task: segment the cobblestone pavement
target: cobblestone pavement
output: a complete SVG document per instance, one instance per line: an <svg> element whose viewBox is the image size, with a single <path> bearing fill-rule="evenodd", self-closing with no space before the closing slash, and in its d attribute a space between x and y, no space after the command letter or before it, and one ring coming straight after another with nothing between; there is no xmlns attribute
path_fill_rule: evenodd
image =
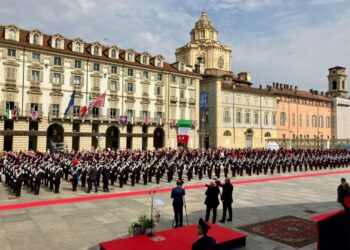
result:
<svg viewBox="0 0 350 250"><path fill-rule="evenodd" d="M126 236L128 226L142 214L149 214L151 199L150 195L141 195L121 198L46 206L23 209L0 211L0 245L2 250L13 249L98 249L98 243ZM319 214L338 209L336 201L336 189L342 177L350 179L350 172L346 174L336 174L314 177L309 177L236 185L234 191L234 214L233 223L219 224L229 228L234 228L287 215L291 215L306 218ZM16 199L13 194L4 184L0 184L0 205L91 195L96 195L95 193L87 194L84 189L79 188L78 192L72 193L69 182L63 182L60 194L55 194L42 188L39 196L35 196L24 188L20 199ZM203 188L186 190L186 199L188 219L190 224L196 223L200 217L205 216L204 197L205 188L203 184ZM173 216L170 193L156 193L155 197L163 200L167 204L156 208L160 214L160 220L155 230L162 230L171 227ZM238 249L294 249L285 245L252 234L248 234L246 246ZM174 182L169 184L162 180L159 185L152 183L146 186L140 184L134 187L127 185L122 189L116 186L110 188L111 192L121 192L174 186ZM232 180L264 179L272 176L253 176L237 177ZM184 184L185 190L187 185L209 183L208 178L200 181L196 179ZM306 174L304 172L288 173L273 176L280 176ZM301 249L316 249L316 243ZM308 214L304 210L311 210L318 213L312 215ZM334 169L329 172L343 171L347 169ZM324 172L330 170L313 171L313 173ZM220 205L218 215L223 213Z"/></svg>

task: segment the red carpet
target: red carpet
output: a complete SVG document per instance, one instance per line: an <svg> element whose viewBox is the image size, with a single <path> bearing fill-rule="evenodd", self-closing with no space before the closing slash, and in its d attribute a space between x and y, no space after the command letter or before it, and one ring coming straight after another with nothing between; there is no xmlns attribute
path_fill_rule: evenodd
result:
<svg viewBox="0 0 350 250"><path fill-rule="evenodd" d="M16 204L0 205L0 211L8 210L21 209L53 205L57 205L61 204L70 203L84 202L88 201L109 199L116 198L120 198L134 196L149 194L149 190L142 190L138 191L130 191L126 192L105 194L101 195L85 196L81 197L65 198L49 200L39 201L23 203ZM275 177L264 178L245 180L240 180L231 182L235 185L240 185L256 183L261 183L265 182L286 180L313 177L323 176L327 175L348 174L350 173L350 170L342 170L344 171L325 172L304 174ZM205 188L204 184L199 184L195 185L186 185L183 187L187 190ZM167 188L158 188L157 193L171 192L172 186Z"/></svg>
<svg viewBox="0 0 350 250"><path fill-rule="evenodd" d="M196 229L197 225L191 225L185 227L157 232L154 237L148 237L144 235L122 239L114 240L102 243L99 244L101 249L108 250L116 249L139 250L174 250L191 249L192 244L198 237ZM246 237L247 235L227 228L208 223L212 227L207 235L214 237L218 246L221 247L229 245L233 247L244 246Z"/></svg>

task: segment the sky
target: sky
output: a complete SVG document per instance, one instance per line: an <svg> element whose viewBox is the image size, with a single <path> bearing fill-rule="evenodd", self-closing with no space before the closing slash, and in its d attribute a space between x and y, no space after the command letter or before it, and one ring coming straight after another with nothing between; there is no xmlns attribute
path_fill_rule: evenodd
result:
<svg viewBox="0 0 350 250"><path fill-rule="evenodd" d="M104 44L115 45L123 49L133 48L137 53L146 51L152 55L162 54L170 64L175 61L175 50L189 42L190 38L189 33L200 16L202 10L206 11L219 33L219 41L232 47L232 69L235 74L245 71L251 72L255 86L278 82L296 85L303 89L312 89L327 90L328 67L342 66L350 69L350 0L55 0L0 0L0 25L15 24L20 28L30 30L36 28L47 34L61 34L65 37L71 39L79 37L88 42L99 41Z"/></svg>

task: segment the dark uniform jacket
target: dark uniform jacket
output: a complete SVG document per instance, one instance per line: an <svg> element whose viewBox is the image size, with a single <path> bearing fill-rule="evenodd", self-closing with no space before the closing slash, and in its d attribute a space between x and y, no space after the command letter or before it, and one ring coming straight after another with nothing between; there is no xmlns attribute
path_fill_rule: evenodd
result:
<svg viewBox="0 0 350 250"><path fill-rule="evenodd" d="M220 192L218 187L214 186L216 187L208 187L208 188L205 194L206 195L205 204L206 205L210 207L216 207L218 206L220 202L219 201L218 196Z"/></svg>
<svg viewBox="0 0 350 250"><path fill-rule="evenodd" d="M232 203L233 201L232 195L233 191L233 185L230 183L224 183L226 184L221 184L219 185L223 188L222 197L221 195L221 200L225 203Z"/></svg>
<svg viewBox="0 0 350 250"><path fill-rule="evenodd" d="M176 187L174 188L173 189L171 194L171 198L173 198L173 205L174 207L178 207L183 206L183 197L185 194L185 190L181 187Z"/></svg>
<svg viewBox="0 0 350 250"><path fill-rule="evenodd" d="M214 238L206 236L203 236L193 243L192 248L192 250L214 250L216 245Z"/></svg>

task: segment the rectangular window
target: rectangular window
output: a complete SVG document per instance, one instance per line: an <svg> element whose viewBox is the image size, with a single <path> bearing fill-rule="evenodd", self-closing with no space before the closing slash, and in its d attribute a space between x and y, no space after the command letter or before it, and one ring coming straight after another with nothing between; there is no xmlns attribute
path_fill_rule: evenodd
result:
<svg viewBox="0 0 350 250"><path fill-rule="evenodd" d="M82 65L82 62L79 60L75 60L75 68L80 69L81 69Z"/></svg>
<svg viewBox="0 0 350 250"><path fill-rule="evenodd" d="M272 125L276 125L276 114L272 114Z"/></svg>
<svg viewBox="0 0 350 250"><path fill-rule="evenodd" d="M312 127L315 127L313 128L317 127L317 117L318 116L314 115L312 117Z"/></svg>
<svg viewBox="0 0 350 250"><path fill-rule="evenodd" d="M93 107L92 114L94 118L98 118L99 116L99 107Z"/></svg>
<svg viewBox="0 0 350 250"><path fill-rule="evenodd" d="M55 116L59 116L59 104L53 104L52 107L52 115Z"/></svg>
<svg viewBox="0 0 350 250"><path fill-rule="evenodd" d="M143 78L148 79L149 78L149 74L148 71L143 71Z"/></svg>
<svg viewBox="0 0 350 250"><path fill-rule="evenodd" d="M286 113L285 112L281 112L280 115L280 124L283 126L287 125L286 124Z"/></svg>
<svg viewBox="0 0 350 250"><path fill-rule="evenodd" d="M330 117L326 117L326 128L330 128Z"/></svg>
<svg viewBox="0 0 350 250"><path fill-rule="evenodd" d="M110 111L110 117L111 119L115 119L117 116L117 110L115 108L111 108Z"/></svg>
<svg viewBox="0 0 350 250"><path fill-rule="evenodd" d="M134 116L134 110L127 110L127 117L129 118Z"/></svg>
<svg viewBox="0 0 350 250"><path fill-rule="evenodd" d="M302 127L302 114L300 114L299 117L299 126Z"/></svg>
<svg viewBox="0 0 350 250"><path fill-rule="evenodd" d="M80 116L80 106L73 106L73 116L76 117Z"/></svg>
<svg viewBox="0 0 350 250"><path fill-rule="evenodd" d="M185 84L185 78L183 76L181 79L181 84Z"/></svg>
<svg viewBox="0 0 350 250"><path fill-rule="evenodd" d="M162 87L158 86L156 86L155 89L155 95L160 96L162 95Z"/></svg>
<svg viewBox="0 0 350 250"><path fill-rule="evenodd" d="M162 73L158 73L157 78L158 81L162 81L163 77Z"/></svg>
<svg viewBox="0 0 350 250"><path fill-rule="evenodd" d="M306 127L309 127L309 115L307 113L306 118Z"/></svg>
<svg viewBox="0 0 350 250"><path fill-rule="evenodd" d="M113 91L117 91L117 81L115 80L111 80L110 83L110 90Z"/></svg>
<svg viewBox="0 0 350 250"><path fill-rule="evenodd" d="M32 60L38 62L40 62L40 53L34 52L32 54Z"/></svg>
<svg viewBox="0 0 350 250"><path fill-rule="evenodd" d="M129 92L133 92L134 90L134 89L133 85L134 87L133 83L128 83L127 86L127 91Z"/></svg>
<svg viewBox="0 0 350 250"><path fill-rule="evenodd" d="M80 86L81 84L81 76L74 76L74 85L76 86Z"/></svg>
<svg viewBox="0 0 350 250"><path fill-rule="evenodd" d="M96 71L100 71L100 64L98 63L94 63L93 70Z"/></svg>
<svg viewBox="0 0 350 250"><path fill-rule="evenodd" d="M237 112L236 115L236 121L237 123L241 123L242 119L241 118L241 112Z"/></svg>
<svg viewBox="0 0 350 250"><path fill-rule="evenodd" d="M245 122L246 124L250 124L250 113L246 112L248 113L245 113Z"/></svg>
<svg viewBox="0 0 350 250"><path fill-rule="evenodd" d="M319 119L319 127L322 128L324 127L324 120L323 116L320 116Z"/></svg>
<svg viewBox="0 0 350 250"><path fill-rule="evenodd" d="M30 104L31 108L30 110L31 112L38 111L39 111L39 104L37 103L32 103Z"/></svg>
<svg viewBox="0 0 350 250"><path fill-rule="evenodd" d="M57 66L62 66L62 61L61 57L56 57L55 55L54 60L54 65Z"/></svg>
<svg viewBox="0 0 350 250"><path fill-rule="evenodd" d="M16 57L16 50L14 49L8 49L8 56L11 57Z"/></svg>
<svg viewBox="0 0 350 250"><path fill-rule="evenodd" d="M259 114L258 113L254 113L254 124L259 124Z"/></svg>
<svg viewBox="0 0 350 250"><path fill-rule="evenodd" d="M32 70L32 76L31 80L34 82L39 82L40 80L40 71L36 70Z"/></svg>
<svg viewBox="0 0 350 250"><path fill-rule="evenodd" d="M117 74L117 66L111 66L111 73L113 74Z"/></svg>
<svg viewBox="0 0 350 250"><path fill-rule="evenodd" d="M128 76L133 76L133 69L128 69Z"/></svg>
<svg viewBox="0 0 350 250"><path fill-rule="evenodd" d="M265 113L264 118L264 125L268 125L269 122L267 121L269 120L268 117L268 113Z"/></svg>
<svg viewBox="0 0 350 250"><path fill-rule="evenodd" d="M176 76L174 75L172 75L171 80L172 83L176 83Z"/></svg>
<svg viewBox="0 0 350 250"><path fill-rule="evenodd" d="M294 112L292 115L292 126L295 126L296 124L296 116Z"/></svg>
<svg viewBox="0 0 350 250"><path fill-rule="evenodd" d="M14 80L16 79L16 68L14 67L8 67L6 68L7 70L7 79Z"/></svg>
<svg viewBox="0 0 350 250"><path fill-rule="evenodd" d="M230 123L230 112L228 111L224 111L224 117L223 121L226 123Z"/></svg>
<svg viewBox="0 0 350 250"><path fill-rule="evenodd" d="M61 84L61 74L59 73L54 73L53 76L53 83L56 84Z"/></svg>

